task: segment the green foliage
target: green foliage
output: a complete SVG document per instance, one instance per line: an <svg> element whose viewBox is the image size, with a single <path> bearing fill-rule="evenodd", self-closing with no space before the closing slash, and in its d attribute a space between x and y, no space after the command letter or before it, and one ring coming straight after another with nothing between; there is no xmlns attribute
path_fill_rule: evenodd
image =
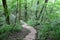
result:
<svg viewBox="0 0 60 40"><path fill-rule="evenodd" d="M36 25L36 20L28 20L27 23L28 25L32 26Z"/></svg>
<svg viewBox="0 0 60 40"><path fill-rule="evenodd" d="M44 18L42 20L45 20L44 22L42 22L43 24L41 24L38 31L38 38L39 40L60 40L59 38L60 38L60 16L59 15L60 15L59 10L58 10L58 7L55 6L59 4L57 4L58 0L56 0L54 4L50 3L47 4L48 7L47 7L47 9L46 9L46 15L44 13L45 17L43 16ZM47 15L47 19L45 20L45 19ZM45 22L47 21L48 23ZM50 11L52 11L50 12ZM60 9L60 8L59 8ZM45 13L45 12L44 12Z"/></svg>
<svg viewBox="0 0 60 40"><path fill-rule="evenodd" d="M20 23L16 23L12 30L10 31L14 32L15 31L16 32L21 30L22 29L22 25L21 27Z"/></svg>
<svg viewBox="0 0 60 40"><path fill-rule="evenodd" d="M38 37L39 40L60 40L60 25L55 25L57 24L53 25L49 24L43 24L45 25L41 25L43 26L39 28L41 29L37 31L39 31L38 34L39 34Z"/></svg>
<svg viewBox="0 0 60 40"><path fill-rule="evenodd" d="M7 24L3 25L0 29L0 38L1 40L7 38L8 34L9 31L13 29L12 28L11 25L8 25Z"/></svg>
<svg viewBox="0 0 60 40"><path fill-rule="evenodd" d="M5 24L1 27L0 28L0 38L1 40L5 38L8 38L9 33L14 32L20 31L22 28L20 24L12 25L13 24L9 25Z"/></svg>
<svg viewBox="0 0 60 40"><path fill-rule="evenodd" d="M37 7L35 4L37 1L36 2L35 1L33 3L31 2L33 6L32 7L30 3L28 8L30 8L30 10L33 10L32 13L29 13L29 16L31 18L31 20L28 20L28 22L27 22L29 25L34 26L36 24L36 22L38 23L40 23L40 26L37 25L38 30L37 31L38 33L37 34L38 34L38 40L60 40L59 38L60 38L60 12L59 11L60 11L60 5L59 4L60 4L60 1L59 0L49 0L48 3L46 4L46 6L45 6L46 8L43 9L43 12L40 14L39 12L41 9L44 3L44 0L39 0L40 4L39 4L38 8ZM37 14L39 14L37 16L40 15L40 19L38 21L35 20L35 10L39 10ZM34 3L34 6L33 3ZM38 9L38 8L40 8ZM35 2L35 3L34 3ZM37 8L37 9L36 9ZM28 10L29 10L29 9Z"/></svg>
<svg viewBox="0 0 60 40"><path fill-rule="evenodd" d="M16 13L18 10L17 10L18 7L20 9L19 11L21 11L21 19L25 20L25 3L27 3L27 18L28 18L27 24L28 23L28 25L35 26L36 25L36 23L40 23L40 26L37 25L38 29L37 32L38 32L38 38L39 40L59 40L60 37L60 0L48 0L48 2L47 3L45 3L45 0L29 0L29 1L28 0L26 1L25 0L18 0L18 4L17 4L17 0L7 0L7 5L8 5L8 8L9 10L8 10L10 14L16 14ZM21 30L22 28L21 25L19 23L17 23L14 25L11 24L11 25L4 24L5 23L5 19L3 17L0 17L0 24L3 24L3 26L0 28L0 38L3 38L3 35L5 35L6 36L7 33L9 33L9 32L15 32ZM2 6L2 0L0 0L0 16L3 15L3 6ZM39 17L40 16L39 20L37 20L37 17ZM39 4L37 5L37 1L39 1ZM16 6L19 5L20 7ZM43 6L44 6L44 9ZM42 10L42 13L41 10ZM37 13L36 13L37 10ZM36 17L36 16L38 16ZM5 10L6 11L6 10ZM40 12L41 12L41 13ZM16 16L16 15L15 15ZM14 20L13 20L14 21ZM11 22L12 22L12 21Z"/></svg>

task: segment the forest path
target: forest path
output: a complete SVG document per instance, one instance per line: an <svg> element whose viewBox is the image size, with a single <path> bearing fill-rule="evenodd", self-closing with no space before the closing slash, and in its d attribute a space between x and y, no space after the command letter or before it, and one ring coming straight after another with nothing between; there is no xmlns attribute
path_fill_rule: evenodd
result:
<svg viewBox="0 0 60 40"><path fill-rule="evenodd" d="M36 32L37 33L35 29L33 27L29 26L24 22L21 20L19 21L22 23L22 27L27 29L31 32L24 38L22 39L25 40L35 40L36 36Z"/></svg>

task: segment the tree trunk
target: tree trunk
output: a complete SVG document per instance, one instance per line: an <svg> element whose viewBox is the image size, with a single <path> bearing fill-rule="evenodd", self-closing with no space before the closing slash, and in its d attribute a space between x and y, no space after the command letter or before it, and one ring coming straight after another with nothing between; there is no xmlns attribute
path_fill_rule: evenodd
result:
<svg viewBox="0 0 60 40"><path fill-rule="evenodd" d="M20 4L18 1L19 5L18 9L20 10L18 10L19 12L19 20L21 20L21 0L20 0Z"/></svg>
<svg viewBox="0 0 60 40"><path fill-rule="evenodd" d="M2 2L4 9L4 14L6 18L6 22L8 25L9 23L10 25L9 16L7 5L6 0L2 0Z"/></svg>
<svg viewBox="0 0 60 40"><path fill-rule="evenodd" d="M38 25L38 21L37 23L38 19L37 21L38 14L37 16L38 12L38 6L36 9L35 17L37 18L35 18L36 22L35 26ZM37 6L39 5L39 0L37 2Z"/></svg>
<svg viewBox="0 0 60 40"><path fill-rule="evenodd" d="M42 8L38 17L37 16L38 21L40 17L42 12L43 12L44 8L45 8L45 4L44 4ZM47 3L48 1L49 0L45 0L45 3Z"/></svg>
<svg viewBox="0 0 60 40"><path fill-rule="evenodd" d="M37 19L38 8L36 11L36 15L35 13L36 17L36 21ZM39 4L39 0L37 2L37 7Z"/></svg>
<svg viewBox="0 0 60 40"><path fill-rule="evenodd" d="M28 15L27 12L27 0L25 0L25 21L27 21L28 20L27 15Z"/></svg>

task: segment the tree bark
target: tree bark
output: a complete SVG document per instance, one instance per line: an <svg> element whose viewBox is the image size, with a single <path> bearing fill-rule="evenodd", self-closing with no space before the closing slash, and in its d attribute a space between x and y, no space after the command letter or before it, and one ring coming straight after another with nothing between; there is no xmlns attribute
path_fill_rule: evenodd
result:
<svg viewBox="0 0 60 40"><path fill-rule="evenodd" d="M35 13L36 17L36 21L37 19L38 8L36 11L36 15ZM37 7L39 4L39 0L37 2Z"/></svg>
<svg viewBox="0 0 60 40"><path fill-rule="evenodd" d="M28 15L27 12L27 0L25 0L25 21L27 21L28 20L27 15Z"/></svg>
<svg viewBox="0 0 60 40"><path fill-rule="evenodd" d="M21 20L21 0L20 0L20 4L18 1L19 5L18 9L20 10L18 10L19 12L19 20Z"/></svg>
<svg viewBox="0 0 60 40"><path fill-rule="evenodd" d="M7 5L6 0L2 0L2 2L4 10L4 14L6 18L6 23L9 24L10 24L9 17L9 15Z"/></svg>

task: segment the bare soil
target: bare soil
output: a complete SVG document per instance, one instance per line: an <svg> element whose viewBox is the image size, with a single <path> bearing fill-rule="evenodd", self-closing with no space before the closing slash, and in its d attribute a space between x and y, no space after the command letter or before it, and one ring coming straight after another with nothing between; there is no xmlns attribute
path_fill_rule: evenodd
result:
<svg viewBox="0 0 60 40"><path fill-rule="evenodd" d="M26 38L24 37L30 33L29 30L28 30L24 28L22 30L17 32L11 33L9 33L9 35L8 40L23 40L23 38Z"/></svg>

